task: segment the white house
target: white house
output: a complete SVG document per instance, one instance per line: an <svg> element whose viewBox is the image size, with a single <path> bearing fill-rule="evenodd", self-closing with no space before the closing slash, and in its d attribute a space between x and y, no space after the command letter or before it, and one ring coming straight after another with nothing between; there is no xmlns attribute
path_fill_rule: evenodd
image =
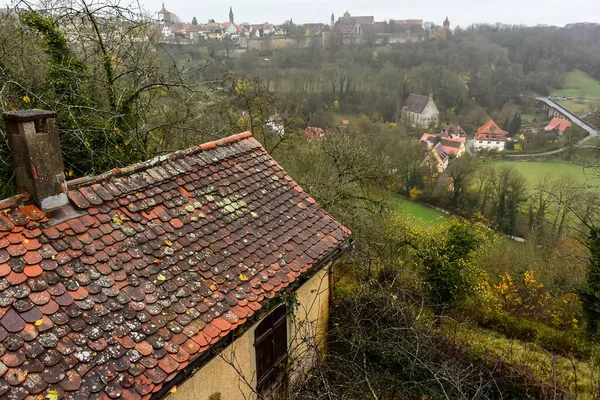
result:
<svg viewBox="0 0 600 400"><path fill-rule="evenodd" d="M280 136L283 136L285 133L285 128L283 118L278 114L274 114L276 115L271 116L267 122L266 124L266 128L271 132Z"/></svg>
<svg viewBox="0 0 600 400"><path fill-rule="evenodd" d="M166 9L163 2L161 10L157 13L157 18L160 24L172 24L175 22L175 18L173 14Z"/></svg>
<svg viewBox="0 0 600 400"><path fill-rule="evenodd" d="M491 119L479 128L478 129L475 134L474 150L491 149L496 149L501 152L505 149L505 145L508 140L507 137L507 132L504 131Z"/></svg>

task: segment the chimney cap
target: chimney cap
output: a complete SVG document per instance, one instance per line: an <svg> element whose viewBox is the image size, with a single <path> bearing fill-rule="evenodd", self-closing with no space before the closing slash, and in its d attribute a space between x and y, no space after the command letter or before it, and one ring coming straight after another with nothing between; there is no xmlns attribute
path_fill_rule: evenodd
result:
<svg viewBox="0 0 600 400"><path fill-rule="evenodd" d="M13 112L4 112L2 115L5 120L24 122L32 121L44 118L56 118L56 113L51 111L36 109L29 109L27 110L21 110Z"/></svg>

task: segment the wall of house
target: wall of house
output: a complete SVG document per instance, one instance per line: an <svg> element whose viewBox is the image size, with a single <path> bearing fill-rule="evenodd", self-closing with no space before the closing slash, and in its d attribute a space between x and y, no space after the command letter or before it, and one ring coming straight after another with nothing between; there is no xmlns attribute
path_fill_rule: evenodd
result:
<svg viewBox="0 0 600 400"><path fill-rule="evenodd" d="M219 355L215 357L191 377L177 388L175 393L170 394L168 400L208 400L210 396L216 393L220 393L220 400L256 399L253 391L249 386L256 387L256 364L254 346L254 330L260 321L257 321L252 327L236 340ZM329 268L325 267L302 285L296 292L296 298L299 304L295 313L294 318L288 317L288 331L290 358L296 368L293 379L300 379L316 355L314 348L322 348L326 332L329 314ZM302 342L304 338L309 338L308 344Z"/></svg>
<svg viewBox="0 0 600 400"><path fill-rule="evenodd" d="M290 327L288 331L290 340L289 350L290 360L293 364L295 372L292 381L300 380L313 364L319 352L323 350L326 336L329 316L329 298L330 294L329 279L329 267L325 267L297 290L297 298L299 305L295 313L295 318L290 320Z"/></svg>
<svg viewBox="0 0 600 400"><path fill-rule="evenodd" d="M475 150L488 149L494 149L494 148L500 151L503 151L505 147L505 142L503 141L495 141L479 140L475 140L474 142L474 146Z"/></svg>
<svg viewBox="0 0 600 400"><path fill-rule="evenodd" d="M177 388L167 399L172 400L208 400L212 394L220 393L220 400L254 399L250 384L253 389L256 385L256 365L254 357L254 333L255 325L235 341L220 354L216 356L191 377Z"/></svg>

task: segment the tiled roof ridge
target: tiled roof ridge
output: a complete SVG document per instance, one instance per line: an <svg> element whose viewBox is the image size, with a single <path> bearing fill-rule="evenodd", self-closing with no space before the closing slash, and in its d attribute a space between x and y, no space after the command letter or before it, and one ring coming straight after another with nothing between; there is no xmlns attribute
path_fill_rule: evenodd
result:
<svg viewBox="0 0 600 400"><path fill-rule="evenodd" d="M95 176L87 176L71 180L67 182L69 189L76 189L91 183L97 183L105 181L117 176L124 176L143 171L161 164L167 162L182 158L202 152L214 149L219 146L229 145L252 137L252 134L249 130L241 133L236 134L217 140L208 142L185 149L176 151L168 154L155 157L149 160L144 161L121 168L115 168Z"/></svg>

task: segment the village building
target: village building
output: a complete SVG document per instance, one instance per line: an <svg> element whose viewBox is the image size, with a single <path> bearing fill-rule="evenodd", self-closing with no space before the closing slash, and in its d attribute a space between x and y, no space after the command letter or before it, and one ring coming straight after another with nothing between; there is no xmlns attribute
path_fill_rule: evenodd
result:
<svg viewBox="0 0 600 400"><path fill-rule="evenodd" d="M436 175L444 172L448 166L449 160L449 155L445 152L444 148L440 142L434 145L427 153L424 159L421 164L421 167L426 167L429 171L429 176L436 176Z"/></svg>
<svg viewBox="0 0 600 400"><path fill-rule="evenodd" d="M305 133L306 137L313 138L317 138L322 137L326 134L325 133L323 129L319 127L310 127L310 126L305 129Z"/></svg>
<svg viewBox="0 0 600 400"><path fill-rule="evenodd" d="M411 93L405 102L401 112L401 119L414 128L421 128L425 129L437 126L439 122L439 111L433 100L433 95L425 96Z"/></svg>
<svg viewBox="0 0 600 400"><path fill-rule="evenodd" d="M457 158L461 156L466 152L465 139L460 137L455 139L450 137L446 137L442 135L438 135L426 133L424 133L420 139L420 142L424 143L427 151L430 151L435 145L439 143L442 147L444 151L448 156L453 158Z"/></svg>
<svg viewBox="0 0 600 400"><path fill-rule="evenodd" d="M442 137L440 142L443 147L445 152L451 157L457 158L463 155L466 151L465 140L448 138Z"/></svg>
<svg viewBox="0 0 600 400"><path fill-rule="evenodd" d="M165 8L164 3L163 2L161 10L157 13L157 18L159 23L162 24L173 24L177 21L175 15L170 12Z"/></svg>
<svg viewBox="0 0 600 400"><path fill-rule="evenodd" d="M3 351L0 397L7 398L150 399L248 399L267 396L284 379L280 364L287 359L298 376L316 360L325 334L332 281L331 267L350 244L350 232L319 206L247 132L94 176L65 181L55 114L38 109L4 114L19 194L0 202L0 275L2 283L0 318L0 344ZM293 297L294 308L280 299L286 296Z"/></svg>
<svg viewBox="0 0 600 400"><path fill-rule="evenodd" d="M320 23L307 23L302 26L303 27L305 36L309 36L320 35L326 30L327 26L326 24Z"/></svg>
<svg viewBox="0 0 600 400"><path fill-rule="evenodd" d="M260 38L266 36L275 34L277 31L276 27L272 24L268 23L265 23L261 24L256 24L250 25L249 34L250 32L251 37L258 38Z"/></svg>
<svg viewBox="0 0 600 400"><path fill-rule="evenodd" d="M466 141L467 135L463 128L459 125L446 125L446 126L442 128L440 133L442 137L456 140L460 140L464 142Z"/></svg>
<svg viewBox="0 0 600 400"><path fill-rule="evenodd" d="M358 16L352 17L350 13L347 10L342 17L339 17L335 27L338 32L342 34L349 34L362 35L366 31L368 31L370 26L374 25L374 16Z"/></svg>
<svg viewBox="0 0 600 400"><path fill-rule="evenodd" d="M554 117L550 122L544 129L546 131L555 131L561 135L564 134L565 130L569 128L572 124L571 121L562 118Z"/></svg>
<svg viewBox="0 0 600 400"><path fill-rule="evenodd" d="M489 149L487 150L495 149L502 152L505 148L505 145L508 140L507 138L508 132L502 130L494 121L490 119L475 132L474 149L477 150Z"/></svg>

